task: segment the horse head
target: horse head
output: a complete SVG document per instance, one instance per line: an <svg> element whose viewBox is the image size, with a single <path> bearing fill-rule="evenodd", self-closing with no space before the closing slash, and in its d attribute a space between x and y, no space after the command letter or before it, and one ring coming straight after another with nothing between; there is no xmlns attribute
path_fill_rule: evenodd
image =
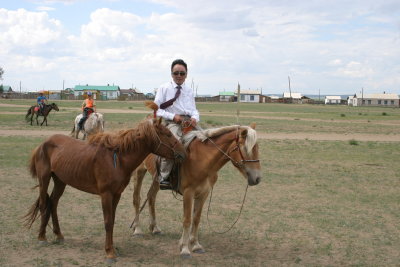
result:
<svg viewBox="0 0 400 267"><path fill-rule="evenodd" d="M162 118L152 119L153 126L156 134L156 140L154 140L154 145L155 145L153 153L159 155L163 157L172 159L183 160L186 155L184 147L175 137L172 133L166 126L162 124Z"/></svg>
<svg viewBox="0 0 400 267"><path fill-rule="evenodd" d="M234 166L247 178L248 184L249 186L257 185L261 180L261 167L259 159L259 152L255 128L255 124L253 124L248 127L240 127L237 129L236 138L228 154L231 161Z"/></svg>
<svg viewBox="0 0 400 267"><path fill-rule="evenodd" d="M59 111L59 110L58 106L54 103L50 104L50 105L52 108L53 109L57 111Z"/></svg>

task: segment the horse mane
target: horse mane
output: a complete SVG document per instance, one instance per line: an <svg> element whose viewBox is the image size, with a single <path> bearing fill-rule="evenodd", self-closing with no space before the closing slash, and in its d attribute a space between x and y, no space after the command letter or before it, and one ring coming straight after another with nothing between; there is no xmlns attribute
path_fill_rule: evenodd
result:
<svg viewBox="0 0 400 267"><path fill-rule="evenodd" d="M251 152L257 141L256 131L252 128L248 126L232 125L233 126L228 126L216 128L212 128L204 130L200 130L192 131L185 135L183 139L183 143L186 149L189 146L190 142L194 140L194 138L198 138L202 143L209 138L214 138L233 131L242 130L247 130L247 135L244 148L247 154Z"/></svg>
<svg viewBox="0 0 400 267"><path fill-rule="evenodd" d="M136 128L124 130L122 130L116 133L106 133L102 132L89 136L88 141L89 144L97 145L102 146L108 149L117 150L122 153L134 150L138 148L138 145L142 142L135 142L141 139L145 136L147 136L153 140L157 140L158 137L154 127L153 126L152 120L144 120L138 124Z"/></svg>

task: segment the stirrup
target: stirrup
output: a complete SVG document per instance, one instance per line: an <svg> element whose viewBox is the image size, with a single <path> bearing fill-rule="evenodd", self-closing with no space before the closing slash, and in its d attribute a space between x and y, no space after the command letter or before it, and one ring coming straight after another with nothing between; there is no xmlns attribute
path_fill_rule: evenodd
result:
<svg viewBox="0 0 400 267"><path fill-rule="evenodd" d="M173 189L171 183L167 180L162 179L159 183L160 189L161 190L171 190Z"/></svg>

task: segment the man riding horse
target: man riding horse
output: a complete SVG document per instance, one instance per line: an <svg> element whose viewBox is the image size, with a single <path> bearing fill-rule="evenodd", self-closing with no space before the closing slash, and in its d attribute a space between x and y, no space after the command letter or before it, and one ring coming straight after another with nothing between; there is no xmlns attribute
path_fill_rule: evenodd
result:
<svg viewBox="0 0 400 267"><path fill-rule="evenodd" d="M186 117L190 122L191 126L196 127L199 120L199 113L196 106L191 88L184 83L187 76L187 64L181 59L177 59L172 62L171 67L171 75L173 80L160 86L155 97L154 101L159 107L156 114L160 117L164 117L166 125L178 140L181 140L183 135L182 130L182 125ZM163 158L162 157L161 162L159 180L161 189L172 189L169 179L169 175L172 169L174 161Z"/></svg>
<svg viewBox="0 0 400 267"><path fill-rule="evenodd" d="M47 104L47 98L45 97L43 92L41 91L40 90L39 95L37 98L37 103L38 109L39 107L38 113L42 115L43 114L42 111L45 104Z"/></svg>
<svg viewBox="0 0 400 267"><path fill-rule="evenodd" d="M93 98L92 97L92 92L88 92L87 94L87 98L83 101L82 106L83 115L81 119L78 124L79 130L83 130L83 127L84 123L90 115L92 113L96 111L96 106Z"/></svg>

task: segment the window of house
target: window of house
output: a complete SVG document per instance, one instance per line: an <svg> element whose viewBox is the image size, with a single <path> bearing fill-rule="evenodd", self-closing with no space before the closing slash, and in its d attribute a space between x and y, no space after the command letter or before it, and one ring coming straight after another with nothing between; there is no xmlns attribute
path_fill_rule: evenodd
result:
<svg viewBox="0 0 400 267"><path fill-rule="evenodd" d="M362 100L362 104L365 105L366 101L365 103L365 100Z"/></svg>
<svg viewBox="0 0 400 267"><path fill-rule="evenodd" d="M378 100L378 104L381 105L382 103L382 101L380 100Z"/></svg>
<svg viewBox="0 0 400 267"><path fill-rule="evenodd" d="M245 95L241 95L241 100L245 100Z"/></svg>
<svg viewBox="0 0 400 267"><path fill-rule="evenodd" d="M385 99L384 104L387 105L388 103L387 99L386 101Z"/></svg>
<svg viewBox="0 0 400 267"><path fill-rule="evenodd" d="M371 100L368 100L368 105L371 105Z"/></svg>
<svg viewBox="0 0 400 267"><path fill-rule="evenodd" d="M251 101L254 101L254 95L251 95L250 98Z"/></svg>
<svg viewBox="0 0 400 267"><path fill-rule="evenodd" d="M394 105L394 100L391 100L391 105Z"/></svg>

